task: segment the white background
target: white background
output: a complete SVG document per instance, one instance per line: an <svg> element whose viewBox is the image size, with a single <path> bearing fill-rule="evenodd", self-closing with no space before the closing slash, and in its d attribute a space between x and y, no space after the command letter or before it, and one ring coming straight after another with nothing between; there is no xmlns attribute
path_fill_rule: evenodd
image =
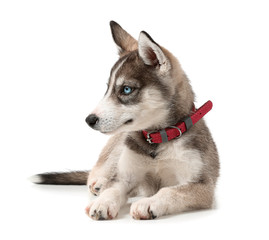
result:
<svg viewBox="0 0 269 240"><path fill-rule="evenodd" d="M0 158L1 170L0 239L164 239L168 238L183 239L243 239L247 237L254 239L268 239L268 216L269 212L268 181L269 158L268 153L268 93L269 33L269 8L266 1L138 1L61 1L57 0L35 1L0 1ZM134 36L138 37L140 30L146 30L155 41L167 48L177 56L190 79L197 97L197 107L209 99L213 101L215 108L205 117L218 146L221 162L221 174L217 190L217 209L165 217L152 221L134 221L129 215L128 205L121 211L117 220L96 222L84 215L84 208L89 200L86 187L35 186L25 179L33 174L47 171L89 169L93 166L107 137L90 129L84 120L103 96L111 67L117 59L116 48L112 40L109 25L109 20L115 20Z"/></svg>

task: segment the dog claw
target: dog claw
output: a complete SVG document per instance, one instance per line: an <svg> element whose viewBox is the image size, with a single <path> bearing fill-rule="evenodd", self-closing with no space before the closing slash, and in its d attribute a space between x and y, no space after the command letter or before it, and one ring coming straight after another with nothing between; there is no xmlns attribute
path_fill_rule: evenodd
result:
<svg viewBox="0 0 269 240"><path fill-rule="evenodd" d="M105 220L107 219L103 216L102 211L98 211L98 213L95 209L93 213L91 216L91 218L93 218L95 220Z"/></svg>
<svg viewBox="0 0 269 240"><path fill-rule="evenodd" d="M93 213L91 216L92 218L95 217L97 212L96 211L95 209Z"/></svg>
<svg viewBox="0 0 269 240"><path fill-rule="evenodd" d="M94 195L96 196L100 194L101 189L103 185L101 184L100 184L97 186L94 185L98 185L96 184L98 183L94 182L93 183L89 185L90 192Z"/></svg>
<svg viewBox="0 0 269 240"><path fill-rule="evenodd" d="M151 219L153 219L157 218L157 216L153 214L153 211L149 211L149 212Z"/></svg>
<svg viewBox="0 0 269 240"><path fill-rule="evenodd" d="M102 215L102 211L98 211L97 216L97 220L105 220L105 219Z"/></svg>

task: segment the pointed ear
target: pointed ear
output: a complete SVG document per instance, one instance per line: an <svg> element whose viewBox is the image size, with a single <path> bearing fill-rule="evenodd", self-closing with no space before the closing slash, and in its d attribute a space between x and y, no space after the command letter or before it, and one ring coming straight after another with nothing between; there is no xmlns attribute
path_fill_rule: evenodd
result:
<svg viewBox="0 0 269 240"><path fill-rule="evenodd" d="M114 41L118 47L119 49L119 55L121 56L129 52L136 50L138 47L138 45L137 40L136 40L128 33L117 23L113 21L111 21L110 24L112 34Z"/></svg>
<svg viewBox="0 0 269 240"><path fill-rule="evenodd" d="M149 34L148 34L144 31L143 30L140 34L138 42L138 48L139 54L142 59L146 65L157 67L164 70L169 66L170 66L169 60L159 45L151 38Z"/></svg>

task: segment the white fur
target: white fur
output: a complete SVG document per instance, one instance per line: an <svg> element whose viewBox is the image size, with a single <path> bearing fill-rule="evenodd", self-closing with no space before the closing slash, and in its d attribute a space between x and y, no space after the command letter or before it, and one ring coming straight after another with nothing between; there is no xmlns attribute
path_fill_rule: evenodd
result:
<svg viewBox="0 0 269 240"><path fill-rule="evenodd" d="M179 183L176 185L183 185L193 181L194 179L198 177L201 171L203 164L199 151L185 148L186 144L185 144L188 139L184 138L177 141L173 141L168 144L164 144L160 145L158 152L161 152L157 156L158 165L158 169L160 173L164 173L166 176L167 186L171 185L171 177L175 175L176 181Z"/></svg>
<svg viewBox="0 0 269 240"><path fill-rule="evenodd" d="M136 185L142 181L149 167L150 166L145 165L145 159L141 155L136 153L128 148L128 147L124 146L123 150L122 148L122 153L119 160L118 164L118 168L120 180L125 182L129 185L129 189L130 188Z"/></svg>
<svg viewBox="0 0 269 240"><path fill-rule="evenodd" d="M113 174L115 168L117 168L117 164L118 160L122 154L122 149L124 145L122 140L124 139L124 134L122 139L121 137L117 142L117 144L113 149L113 150L109 155L107 161L105 161L101 168L99 167L94 167L90 173L87 182L87 186L89 186L89 189L93 194L98 195L105 189L108 187L107 184L109 180L109 178L112 178L111 174ZM100 190L98 191L97 192L95 188L99 188Z"/></svg>
<svg viewBox="0 0 269 240"><path fill-rule="evenodd" d="M127 146L121 145L122 152L119 158L118 163L118 169L120 180L129 183L130 187L134 186L143 182L146 174L151 173L161 178L162 185L163 187L170 186L175 186L184 185L190 183L200 175L203 164L201 157L199 152L194 150L190 150L184 147L184 142L187 140L179 140L167 144L163 144L159 149L157 153L157 157L154 159L137 153L129 149Z"/></svg>
<svg viewBox="0 0 269 240"><path fill-rule="evenodd" d="M41 177L37 175L34 175L30 177L27 179L33 183L39 184L42 183L42 177Z"/></svg>
<svg viewBox="0 0 269 240"><path fill-rule="evenodd" d="M115 84L118 86L124 85L123 84L125 80L126 79L122 76L118 77Z"/></svg>
<svg viewBox="0 0 269 240"><path fill-rule="evenodd" d="M165 215L169 213L169 206L174 204L171 200L170 191L171 187L178 187L187 184L191 182L200 175L201 170L203 166L202 160L199 152L194 150L189 150L184 147L185 140L180 140L167 144L163 144L159 150L160 153L155 160L157 163L154 168L157 175L161 176L162 185L162 189L156 194L151 197L144 198L132 204L130 211L130 213L134 219L148 219L152 218L151 214L154 213L155 217ZM178 207L179 211L182 207L178 199Z"/></svg>
<svg viewBox="0 0 269 240"><path fill-rule="evenodd" d="M169 197L167 192L165 191L166 187L176 186L176 187L190 183L199 176L201 170L203 165L199 151L189 150L184 147L184 142L187 140L179 140L172 143L162 145L159 150L159 154L156 159L144 156L133 151L123 144L119 144L116 151L110 155L111 160L115 158L119 159L117 163L119 181L118 186L105 190L105 194L101 194L102 197L90 204L91 210L88 210L89 214L93 214L94 209L109 212L113 217L117 215L117 212L125 202L125 194L131 189L137 186L141 189L144 195L152 195L151 189L145 189L148 187L144 183L145 177L148 172L159 177L162 183L162 189L156 194L151 197L142 199L137 202L132 204L130 213L135 218L143 218L148 219L150 214L149 209L152 211L158 216L164 215L168 213ZM101 167L102 171L109 171L109 165ZM107 173L99 172L100 176L106 175ZM97 180L102 182L102 176ZM91 181L95 181L95 177L89 180Z"/></svg>

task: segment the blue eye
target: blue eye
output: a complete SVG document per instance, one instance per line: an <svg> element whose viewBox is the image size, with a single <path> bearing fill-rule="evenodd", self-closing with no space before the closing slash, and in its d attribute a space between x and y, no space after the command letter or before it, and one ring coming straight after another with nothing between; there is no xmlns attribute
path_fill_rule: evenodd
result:
<svg viewBox="0 0 269 240"><path fill-rule="evenodd" d="M131 92L132 94L133 89L132 88L128 86L124 86L123 90L124 94L129 95Z"/></svg>

